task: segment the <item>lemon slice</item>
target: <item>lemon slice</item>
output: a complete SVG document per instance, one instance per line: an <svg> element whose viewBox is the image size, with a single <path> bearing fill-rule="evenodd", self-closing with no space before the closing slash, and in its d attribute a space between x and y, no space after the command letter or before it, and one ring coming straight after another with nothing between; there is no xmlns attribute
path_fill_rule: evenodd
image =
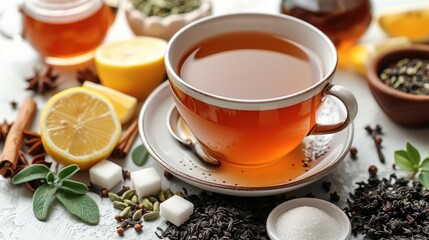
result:
<svg viewBox="0 0 429 240"><path fill-rule="evenodd" d="M56 161L64 165L77 164L82 170L86 170L98 162L108 157L114 148L120 137L121 133L121 125L117 117L114 109L110 101L101 95L82 87L76 87L60 92L51 98L46 104L41 114L40 121L40 128L42 143L47 153Z"/></svg>
<svg viewBox="0 0 429 240"><path fill-rule="evenodd" d="M151 37L138 37L134 38L108 43L97 48L95 55L95 62L98 74L103 85L135 97L140 100L144 99L164 80L166 72L164 65L164 56L167 43L165 40Z"/></svg>
<svg viewBox="0 0 429 240"><path fill-rule="evenodd" d="M87 81L85 81L82 86L86 88L96 92L102 95L108 99L112 104L119 119L122 125L128 122L134 115L137 104L137 99L133 97L120 92L111 88L102 85Z"/></svg>
<svg viewBox="0 0 429 240"><path fill-rule="evenodd" d="M392 37L398 37L400 36L407 37L414 42L424 42L429 40L429 28L427 27L429 24L429 8L425 7L427 8L412 10L404 11L400 11L387 13L379 17L378 22L380 26L384 31L387 34Z"/></svg>

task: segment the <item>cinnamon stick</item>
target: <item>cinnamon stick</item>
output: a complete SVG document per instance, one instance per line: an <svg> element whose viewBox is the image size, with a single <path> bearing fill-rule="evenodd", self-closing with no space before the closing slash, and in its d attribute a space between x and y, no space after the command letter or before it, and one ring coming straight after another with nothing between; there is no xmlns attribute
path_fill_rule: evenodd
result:
<svg viewBox="0 0 429 240"><path fill-rule="evenodd" d="M138 121L136 118L130 125L123 135L121 137L111 155L114 157L119 158L124 158L129 152L133 144L138 133Z"/></svg>
<svg viewBox="0 0 429 240"><path fill-rule="evenodd" d="M37 109L37 106L34 100L30 97L25 100L22 105L19 111L16 119L9 132L4 145L3 151L0 158L0 174L5 177L11 177L16 168L18 164L19 152L21 148L23 141L23 131L31 126L33 120Z"/></svg>

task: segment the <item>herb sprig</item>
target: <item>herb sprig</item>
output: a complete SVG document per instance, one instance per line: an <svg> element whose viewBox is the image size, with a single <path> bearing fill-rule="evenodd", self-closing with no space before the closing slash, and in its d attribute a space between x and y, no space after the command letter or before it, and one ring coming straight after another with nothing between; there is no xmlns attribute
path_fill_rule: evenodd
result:
<svg viewBox="0 0 429 240"><path fill-rule="evenodd" d="M34 180L41 179L45 180L46 183L38 188L33 195L33 212L36 218L41 221L46 221L49 216L51 205L55 198L64 205L65 208L71 213L87 224L95 225L99 223L100 217L98 206L90 197L86 195L88 188L85 184L69 179L74 174L79 171L79 167L75 164L62 168L56 176L47 166L40 164L32 164L22 170L12 178L12 184L19 184Z"/></svg>
<svg viewBox="0 0 429 240"><path fill-rule="evenodd" d="M398 167L404 170L412 172L412 179L419 173L419 180L423 185L427 189L429 189L429 156L422 160L420 153L412 144L408 142L405 150L399 150L394 152L395 163Z"/></svg>

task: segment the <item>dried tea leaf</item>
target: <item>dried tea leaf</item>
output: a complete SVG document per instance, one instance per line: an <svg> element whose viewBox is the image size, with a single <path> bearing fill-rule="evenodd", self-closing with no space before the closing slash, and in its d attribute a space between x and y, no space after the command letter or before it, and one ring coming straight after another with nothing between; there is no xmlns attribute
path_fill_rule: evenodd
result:
<svg viewBox="0 0 429 240"><path fill-rule="evenodd" d="M12 178L12 183L15 184L19 184L34 180L41 179L45 179L50 171L48 167L46 165L40 164L33 164L28 166L22 170Z"/></svg>
<svg viewBox="0 0 429 240"><path fill-rule="evenodd" d="M46 184L45 184L39 187L38 187L33 196L33 212L35 216L38 220L43 221L47 220L49 212L49 209L53 200L55 195L56 188L54 185Z"/></svg>
<svg viewBox="0 0 429 240"><path fill-rule="evenodd" d="M64 179L61 184L60 187L62 190L80 195L82 195L88 192L88 187L84 184L83 183L67 179Z"/></svg>
<svg viewBox="0 0 429 240"><path fill-rule="evenodd" d="M404 150L399 150L394 153L395 162L397 166L404 170L413 171L415 170L414 163L409 160L409 156L407 152Z"/></svg>
<svg viewBox="0 0 429 240"><path fill-rule="evenodd" d="M76 173L80 170L78 166L76 164L72 164L72 165L67 166L63 168L59 171L57 175L59 179L63 179L68 178L75 174Z"/></svg>
<svg viewBox="0 0 429 240"><path fill-rule="evenodd" d="M64 206L69 212L80 219L84 222L91 225L97 225L100 220L100 215L98 207L94 200L85 194L86 195L80 195L69 192L59 189L55 195L57 198Z"/></svg>
<svg viewBox="0 0 429 240"><path fill-rule="evenodd" d="M134 149L134 150L132 154L132 158L134 163L138 166L142 166L147 160L148 156L148 152L144 145L141 145Z"/></svg>

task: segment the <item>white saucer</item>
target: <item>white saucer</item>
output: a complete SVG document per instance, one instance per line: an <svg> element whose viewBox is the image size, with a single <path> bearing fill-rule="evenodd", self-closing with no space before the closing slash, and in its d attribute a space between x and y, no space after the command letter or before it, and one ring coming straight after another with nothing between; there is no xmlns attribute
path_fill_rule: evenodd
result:
<svg viewBox="0 0 429 240"><path fill-rule="evenodd" d="M240 196L261 196L277 194L294 190L309 184L321 178L329 173L338 165L348 152L353 138L353 126L351 125L340 132L333 134L313 136L307 137L301 145L283 159L267 166L249 168L223 163L217 168L210 167L201 162L191 151L183 146L172 137L168 131L166 118L169 110L174 103L167 80L159 86L146 100L139 115L139 133L145 146L153 158L165 169L178 178L190 184L203 189L224 194ZM345 111L337 99L328 97L319 113L318 122L327 123L338 122L346 116ZM308 167L304 167L303 159L309 160Z"/></svg>

